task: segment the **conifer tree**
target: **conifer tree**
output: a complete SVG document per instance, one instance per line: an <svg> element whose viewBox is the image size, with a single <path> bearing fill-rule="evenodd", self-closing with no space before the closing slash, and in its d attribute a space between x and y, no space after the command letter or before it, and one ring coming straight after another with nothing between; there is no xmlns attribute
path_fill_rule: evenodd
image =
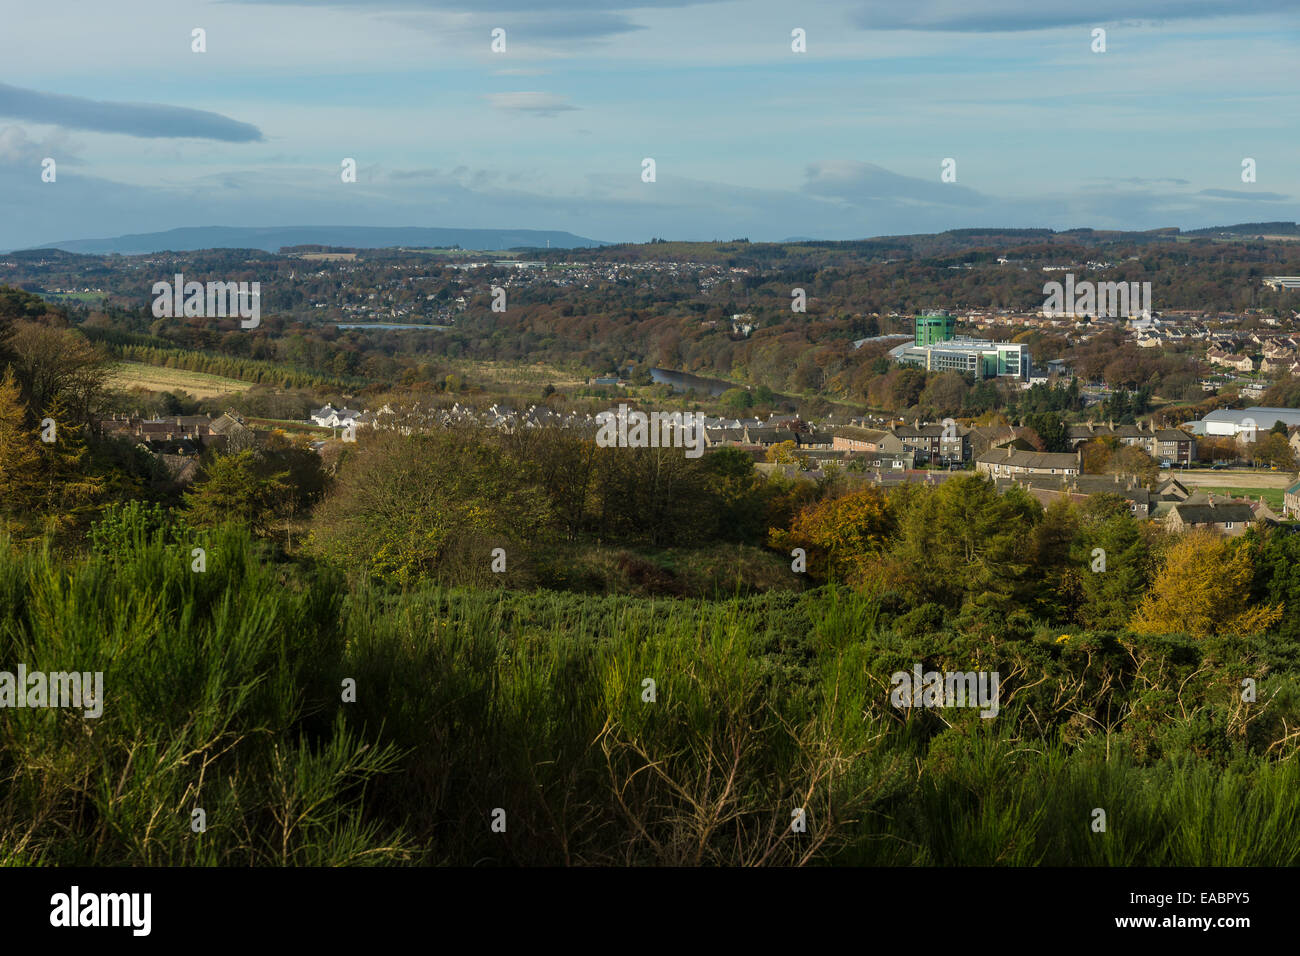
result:
<svg viewBox="0 0 1300 956"><path fill-rule="evenodd" d="M105 482L103 477L95 472L85 438L86 425L75 424L63 399L57 397L46 412L41 425L42 438L35 445L39 455L41 491L39 509L46 533L61 534L87 522L100 498ZM46 433L51 434L52 441L43 440Z"/></svg>
<svg viewBox="0 0 1300 956"><path fill-rule="evenodd" d="M0 514L4 515L6 527L13 529L15 524L22 525L35 511L41 490L39 481L40 457L37 434L26 426L27 409L22 401L19 386L14 377L11 369L7 368L0 382Z"/></svg>

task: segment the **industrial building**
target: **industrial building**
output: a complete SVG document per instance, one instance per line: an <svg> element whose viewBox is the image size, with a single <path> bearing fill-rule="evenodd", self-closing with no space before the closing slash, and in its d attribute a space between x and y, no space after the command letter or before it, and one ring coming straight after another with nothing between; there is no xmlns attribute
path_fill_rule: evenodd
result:
<svg viewBox="0 0 1300 956"><path fill-rule="evenodd" d="M1239 437L1244 433L1248 436L1261 435L1272 429L1276 422L1281 421L1288 427L1300 425L1300 409L1264 407L1253 406L1242 410L1219 409L1209 413L1202 420L1191 424L1201 426L1194 431L1210 436L1224 436Z"/></svg>

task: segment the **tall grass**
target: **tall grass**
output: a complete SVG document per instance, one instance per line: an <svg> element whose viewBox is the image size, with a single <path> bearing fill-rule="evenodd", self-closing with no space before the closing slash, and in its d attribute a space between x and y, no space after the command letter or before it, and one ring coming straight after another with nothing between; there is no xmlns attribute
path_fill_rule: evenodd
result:
<svg viewBox="0 0 1300 956"><path fill-rule="evenodd" d="M873 599L834 589L691 601L422 588L398 592L362 585L351 592L325 567L273 563L246 534L229 528L199 536L142 509L123 509L100 526L90 553L77 559L0 543L0 669L104 671L106 695L101 719L59 709L0 709L0 860L7 863L173 865L549 864L718 865L1293 865L1300 861L1300 774L1292 729L1300 719L1295 647L1265 640L1195 644L1185 639L1080 634L1060 645L1050 634L967 632L924 614L891 619ZM991 721L970 710L899 710L888 705L889 675L917 663L934 670L998 669L1003 678L1002 711ZM1240 701L1241 677L1258 677L1258 703ZM206 571L191 570L196 547L206 549ZM195 808L207 815L203 833L190 826Z"/></svg>

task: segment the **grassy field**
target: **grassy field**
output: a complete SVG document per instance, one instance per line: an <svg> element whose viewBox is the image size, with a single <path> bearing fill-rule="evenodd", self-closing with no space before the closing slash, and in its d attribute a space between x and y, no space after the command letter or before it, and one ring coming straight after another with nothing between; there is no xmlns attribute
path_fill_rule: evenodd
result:
<svg viewBox="0 0 1300 956"><path fill-rule="evenodd" d="M110 376L110 384L117 389L142 388L156 392L184 391L196 398L206 398L219 395L245 391L253 386L249 383L210 374L162 367L132 362L122 362L115 365Z"/></svg>
<svg viewBox="0 0 1300 956"><path fill-rule="evenodd" d="M286 435L307 437L313 439L336 437L343 433L342 429L325 427L299 421L250 417L245 419L246 423L252 427L271 429L276 429L283 431Z"/></svg>
<svg viewBox="0 0 1300 956"><path fill-rule="evenodd" d="M1284 494L1283 489L1275 488L1243 487L1237 486L1198 486L1196 490L1237 498L1248 498L1253 501L1257 500L1262 496L1270 507L1276 512L1280 513L1282 507Z"/></svg>
<svg viewBox="0 0 1300 956"><path fill-rule="evenodd" d="M469 382L514 385L538 385L552 384L558 387L574 387L585 384L585 379L576 378L572 371L565 371L546 363L525 364L513 362L475 361L459 361L453 363L454 370Z"/></svg>
<svg viewBox="0 0 1300 956"><path fill-rule="evenodd" d="M97 303L103 300L106 295L102 292L80 292L78 293L42 293L42 298L58 302L73 301L85 304L88 303Z"/></svg>
<svg viewBox="0 0 1300 956"><path fill-rule="evenodd" d="M1294 473L1283 471L1272 471L1268 469L1237 469L1221 470L1203 469L1188 471L1176 469L1161 472L1161 478L1174 477L1188 488L1231 487L1242 489L1284 489L1296 480Z"/></svg>

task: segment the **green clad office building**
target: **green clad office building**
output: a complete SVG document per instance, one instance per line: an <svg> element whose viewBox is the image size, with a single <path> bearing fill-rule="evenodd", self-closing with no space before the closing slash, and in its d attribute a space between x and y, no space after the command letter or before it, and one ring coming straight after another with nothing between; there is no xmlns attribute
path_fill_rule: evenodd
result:
<svg viewBox="0 0 1300 956"><path fill-rule="evenodd" d="M914 343L915 347L923 347L951 340L955 335L955 317L948 312L926 312L915 317L915 328Z"/></svg>

